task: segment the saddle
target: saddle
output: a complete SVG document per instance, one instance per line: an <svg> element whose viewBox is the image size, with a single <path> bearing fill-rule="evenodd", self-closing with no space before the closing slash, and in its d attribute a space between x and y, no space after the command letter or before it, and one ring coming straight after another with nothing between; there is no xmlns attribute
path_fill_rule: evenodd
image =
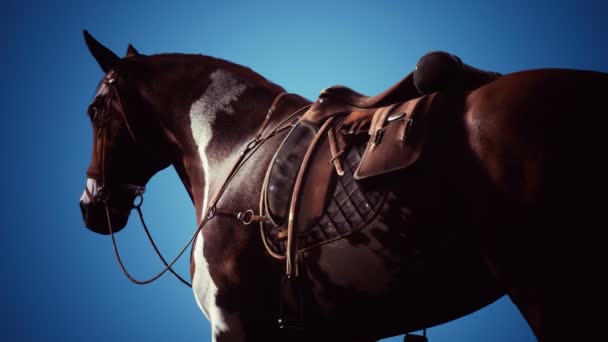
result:
<svg viewBox="0 0 608 342"><path fill-rule="evenodd" d="M287 135L270 163L264 182L261 203L262 213L268 219L261 223L266 247L270 254L279 257L294 253L311 248L327 240L342 237L365 226L375 217L386 195L382 190L366 187L365 181L378 178L406 168L418 160L423 145L426 127L425 112L430 97L426 96L407 101L376 108L359 108L344 102L342 98L324 97L314 103Z"/></svg>

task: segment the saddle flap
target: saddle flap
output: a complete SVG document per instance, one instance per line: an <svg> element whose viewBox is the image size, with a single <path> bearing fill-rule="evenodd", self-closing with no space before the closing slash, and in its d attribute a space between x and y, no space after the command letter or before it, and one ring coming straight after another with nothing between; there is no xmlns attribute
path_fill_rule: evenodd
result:
<svg viewBox="0 0 608 342"><path fill-rule="evenodd" d="M360 164L355 173L355 179L362 180L404 169L408 167L418 160L422 149L424 130L424 112L422 103L426 102L426 97L422 97L404 103L382 108L376 112L372 121L369 132L370 138Z"/></svg>
<svg viewBox="0 0 608 342"><path fill-rule="evenodd" d="M278 226L284 223L288 213L292 194L295 181L301 166L302 162L311 142L317 133L317 128L313 125L301 121L294 127L285 139L277 151L272 161L267 174L264 197L265 203L269 217L274 224Z"/></svg>
<svg viewBox="0 0 608 342"><path fill-rule="evenodd" d="M294 219L294 226L297 232L307 230L319 220L327 208L328 202L331 197L337 175L331 160L332 155L330 151L329 139L326 138L327 130L319 132L323 135L312 152L311 157L302 179L302 184L299 196L299 203L301 204L297 209Z"/></svg>

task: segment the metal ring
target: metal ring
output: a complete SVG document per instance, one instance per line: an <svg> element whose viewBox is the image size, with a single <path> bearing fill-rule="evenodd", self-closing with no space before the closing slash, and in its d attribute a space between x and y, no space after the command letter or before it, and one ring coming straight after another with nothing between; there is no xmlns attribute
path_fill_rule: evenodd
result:
<svg viewBox="0 0 608 342"><path fill-rule="evenodd" d="M258 143L258 141L259 140L255 139L251 141L247 144L246 149L249 150L253 149Z"/></svg>
<svg viewBox="0 0 608 342"><path fill-rule="evenodd" d="M135 195L135 196L139 196L144 194L145 190L145 186L133 185L128 185L128 189L132 191Z"/></svg>
<svg viewBox="0 0 608 342"><path fill-rule="evenodd" d="M209 207L207 211L207 219L210 219L214 217L216 212L216 208L214 205L213 207Z"/></svg>
<svg viewBox="0 0 608 342"><path fill-rule="evenodd" d="M141 208L142 205L144 200L143 193L141 194L137 194L134 199L133 202L133 208L136 209ZM139 202L138 200L139 198Z"/></svg>
<svg viewBox="0 0 608 342"><path fill-rule="evenodd" d="M253 210L250 209L243 212L238 213L237 218L241 220L244 225L249 225L253 220L254 214Z"/></svg>

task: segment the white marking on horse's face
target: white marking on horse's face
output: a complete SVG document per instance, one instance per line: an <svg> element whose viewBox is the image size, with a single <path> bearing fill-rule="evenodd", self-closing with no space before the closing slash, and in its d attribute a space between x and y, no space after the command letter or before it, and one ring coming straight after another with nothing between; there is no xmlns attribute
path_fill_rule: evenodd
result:
<svg viewBox="0 0 608 342"><path fill-rule="evenodd" d="M197 145L199 154L203 169L205 185L203 203L198 213L200 223L209 203L210 175L212 171L216 174L216 167L222 164L222 160L211 160L208 155L207 149L212 138L212 126L220 112L232 115L236 112L231 106L231 102L236 102L246 88L245 84L240 84L234 76L225 70L219 69L210 75L211 83L199 99L191 105L190 112L191 129L193 138ZM204 241L202 230L198 235L193 250L195 268L192 284L197 303L210 322L212 327L214 341L217 334L228 329L221 310L216 306L217 287L210 275L208 263L204 256Z"/></svg>
<svg viewBox="0 0 608 342"><path fill-rule="evenodd" d="M92 196L98 195L97 194L98 190L97 181L93 179L89 178L87 179L86 188L88 189ZM84 204L89 204L91 201L91 199L85 190L82 195L80 199L80 202Z"/></svg>
<svg viewBox="0 0 608 342"><path fill-rule="evenodd" d="M103 81L99 87L97 92L95 96L95 97L104 96L108 94L109 90L109 88L105 81L104 83Z"/></svg>

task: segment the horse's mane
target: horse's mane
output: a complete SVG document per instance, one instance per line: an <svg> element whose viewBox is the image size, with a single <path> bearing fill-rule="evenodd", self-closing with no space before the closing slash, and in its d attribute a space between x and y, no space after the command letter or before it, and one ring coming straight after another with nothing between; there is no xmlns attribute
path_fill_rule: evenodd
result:
<svg viewBox="0 0 608 342"><path fill-rule="evenodd" d="M141 62L150 65L163 68L167 68L167 70L175 70L171 67L179 66L182 68L186 67L190 70L194 71L197 66L204 68L224 68L232 72L237 76L252 82L261 87L277 93L286 91L284 88L267 79L250 68L245 66L240 65L230 61L205 55L197 54L166 53L143 56L134 56L133 61Z"/></svg>

